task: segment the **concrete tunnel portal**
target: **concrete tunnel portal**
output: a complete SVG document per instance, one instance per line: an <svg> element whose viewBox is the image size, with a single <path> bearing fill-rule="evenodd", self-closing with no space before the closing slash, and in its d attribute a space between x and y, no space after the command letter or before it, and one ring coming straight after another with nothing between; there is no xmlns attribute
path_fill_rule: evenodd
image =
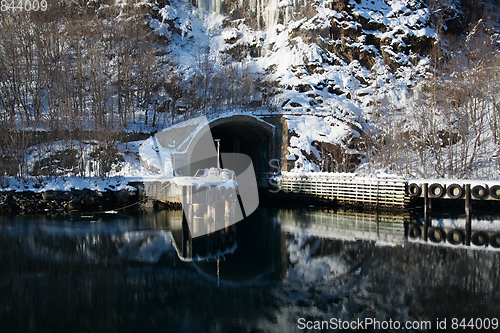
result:
<svg viewBox="0 0 500 333"><path fill-rule="evenodd" d="M191 155L197 154L206 140L220 139L220 153L238 153L247 155L251 158L257 178L260 173L269 172L269 161L274 155L274 134L275 130L274 126L266 122L251 116L239 115L234 116L214 119L209 124L211 130L201 134L194 140ZM190 173L194 175L198 169L202 169L217 166L217 161L215 157L213 158L191 163Z"/></svg>

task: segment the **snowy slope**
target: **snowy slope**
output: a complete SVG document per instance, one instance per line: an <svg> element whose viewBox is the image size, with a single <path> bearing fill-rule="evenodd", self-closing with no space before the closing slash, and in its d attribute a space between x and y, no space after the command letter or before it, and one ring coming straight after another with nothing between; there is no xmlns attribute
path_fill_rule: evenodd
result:
<svg viewBox="0 0 500 333"><path fill-rule="evenodd" d="M417 0L179 0L130 3L121 0L108 4L92 4L93 19L110 28L115 25L138 40L128 29L134 24L146 24L156 36L144 55L138 42L133 42L134 59L149 58L147 62L135 61L127 81L118 88L119 59L104 48L100 59L110 59L108 78L102 77L114 99L102 108L113 121L113 108L121 108L123 101L134 113L120 116L121 130L132 132L152 131L203 115L211 118L235 112L284 114L288 136L288 171L331 171L370 174L381 168L410 177L463 178L500 179L499 166L500 116L497 97L500 92L500 14L493 0L474 3L458 0L433 1ZM18 151L14 160L4 154L3 158L15 166L5 174L15 175L18 161L21 165L18 174L25 175L35 168L48 168L46 173L65 177L71 174L83 175L134 176L144 173L171 174L171 165L158 163L158 155L168 155L151 138L143 142L130 143L128 148L113 146L120 153L108 152L112 147L101 147L89 137L88 143L51 143L48 150L41 145L26 152ZM95 125L90 116L73 121L87 131ZM105 171L97 169L96 160L108 160ZM69 157L75 157L74 168L67 167ZM153 67L148 75L139 75L148 68L150 60ZM81 117L91 110L82 103ZM126 99L117 90L129 88ZM119 27L120 22L136 22ZM113 46L120 50L120 42Z"/></svg>
<svg viewBox="0 0 500 333"><path fill-rule="evenodd" d="M179 73L185 76L186 82L199 68L198 64L208 51L209 58L213 61L214 71L220 70L225 64L227 53L238 62L231 65L252 70L255 74L259 74L274 87L261 92L272 96L267 103L286 112L343 113L347 112L359 117L365 116L360 111L368 112L367 106L375 100L382 99L387 93L393 102L404 105L410 88L415 84L417 79L423 77L428 69L428 59L418 53L415 46L407 45L408 41L419 40L430 42L437 37L429 22L429 10L418 1L367 1L353 2L342 13L332 8L332 1L310 1L307 6L296 4L302 1L274 1L270 0L259 7L255 1L250 3L250 8L239 6L240 11L253 16L259 16L266 24L259 30L249 26L251 18L233 20L234 12L218 14L220 6L210 1L198 1L199 7L191 6L189 2L175 1L160 10L161 20L152 19L151 26L172 40L171 53L175 58ZM288 12L291 17L284 22L268 19L274 10L274 17L281 17ZM399 67L395 71L390 67ZM381 30L365 30L377 28Z"/></svg>
<svg viewBox="0 0 500 333"><path fill-rule="evenodd" d="M292 115L308 114L323 117L315 119L287 117L289 131L294 134L288 150L291 156L295 156L295 169L319 171L323 157L311 143L316 140L317 146L323 141L330 146L337 145L345 154L354 153L361 156L360 150L352 140L373 129L373 105L390 103L395 109L403 108L411 98L412 92L429 71L428 47L436 40L436 32L431 26L429 9L420 1L407 0L389 1L283 1L198 1L194 7L190 2L175 0L159 10L160 18L150 20L152 27L171 42L171 54L175 60L179 74L187 82L194 81L200 75L208 77L203 64L210 64L210 72L225 71L229 67L236 71L252 73L256 86L249 100L261 100L264 109ZM303 122L316 128L322 137L311 138L303 130ZM316 155L316 161L311 161L307 154Z"/></svg>

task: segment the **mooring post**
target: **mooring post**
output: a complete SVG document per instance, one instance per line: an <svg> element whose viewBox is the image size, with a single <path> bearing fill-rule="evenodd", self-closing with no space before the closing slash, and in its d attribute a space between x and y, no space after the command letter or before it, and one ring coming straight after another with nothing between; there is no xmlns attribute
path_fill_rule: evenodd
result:
<svg viewBox="0 0 500 333"><path fill-rule="evenodd" d="M428 242L428 231L430 223L430 215L428 189L428 185L429 184L425 183L422 185L422 189L424 198L424 231L423 235L424 241Z"/></svg>
<svg viewBox="0 0 500 333"><path fill-rule="evenodd" d="M471 242L471 190L471 185L466 183L465 188L465 204L466 224L466 245L469 246Z"/></svg>

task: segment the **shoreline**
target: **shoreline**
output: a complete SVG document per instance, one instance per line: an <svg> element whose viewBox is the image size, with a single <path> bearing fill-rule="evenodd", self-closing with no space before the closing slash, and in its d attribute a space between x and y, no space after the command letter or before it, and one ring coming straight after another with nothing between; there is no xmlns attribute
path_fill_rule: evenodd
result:
<svg viewBox="0 0 500 333"><path fill-rule="evenodd" d="M0 214L46 213L60 212L70 213L76 211L81 212L102 211L102 212L119 209L139 202L138 198L137 191L125 190L119 190L113 191L109 190L103 191L99 191L88 189L77 190L73 189L70 190L49 190L41 192L25 191L4 191L0 192Z"/></svg>
<svg viewBox="0 0 500 333"><path fill-rule="evenodd" d="M182 206L178 203L166 203L141 196L138 190L134 188L110 189L73 189L68 190L63 189L39 191L27 190L14 190L0 191L0 214L4 215L13 214L40 213L69 213L106 212L127 209L181 210ZM423 205L423 198L418 198L406 203L403 209L392 209L388 207L376 207L341 203L334 199L328 199L315 196L283 192L273 193L266 189L259 189L259 206L283 208L297 207L323 209L344 209L368 212L385 211L399 212L421 210ZM433 200L433 211L441 213L460 214L465 210L463 200ZM498 211L497 201L490 201L472 200L473 213L489 215Z"/></svg>

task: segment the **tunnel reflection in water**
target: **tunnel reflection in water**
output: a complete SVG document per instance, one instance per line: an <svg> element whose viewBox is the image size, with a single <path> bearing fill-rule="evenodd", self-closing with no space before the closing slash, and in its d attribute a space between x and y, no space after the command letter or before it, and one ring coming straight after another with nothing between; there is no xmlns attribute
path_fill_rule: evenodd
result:
<svg viewBox="0 0 500 333"><path fill-rule="evenodd" d="M234 224L226 227L195 238L191 236L192 232L183 214L175 218L171 216L169 220L169 227L172 237L172 243L180 259L184 261L189 261L193 260L197 261L204 260L208 261L217 259L217 258L234 252L237 247L236 234L236 227Z"/></svg>
<svg viewBox="0 0 500 333"><path fill-rule="evenodd" d="M170 220L182 218L181 212L169 212L61 217L0 217L0 318L3 330L39 332L122 331L222 332L229 331L297 331L297 318L312 320L371 318L379 320L428 320L477 317L496 317L500 311L500 252L448 247L439 247L405 241L403 223L398 222L399 217L379 217L362 214L312 210L285 210L261 208L236 226L237 249L220 261L220 286L216 281L216 264L212 262L182 262L172 243Z"/></svg>

